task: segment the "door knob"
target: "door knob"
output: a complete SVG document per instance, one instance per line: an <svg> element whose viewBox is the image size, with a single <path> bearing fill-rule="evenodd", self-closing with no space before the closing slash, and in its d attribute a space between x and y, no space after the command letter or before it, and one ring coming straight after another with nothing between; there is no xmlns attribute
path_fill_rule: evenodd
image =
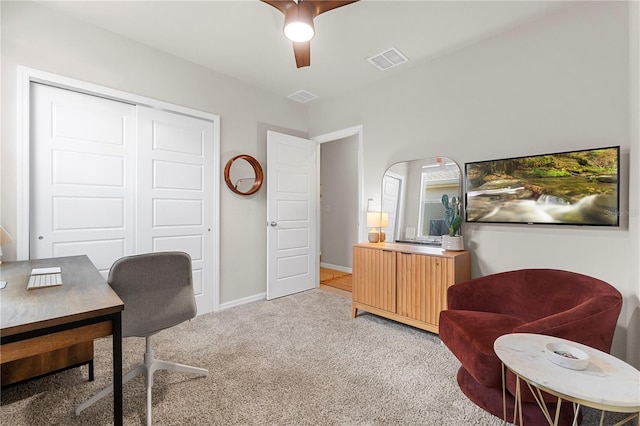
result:
<svg viewBox="0 0 640 426"><path fill-rule="evenodd" d="M268 224L272 227L273 227L277 226L277 222L276 221L272 221Z"/></svg>

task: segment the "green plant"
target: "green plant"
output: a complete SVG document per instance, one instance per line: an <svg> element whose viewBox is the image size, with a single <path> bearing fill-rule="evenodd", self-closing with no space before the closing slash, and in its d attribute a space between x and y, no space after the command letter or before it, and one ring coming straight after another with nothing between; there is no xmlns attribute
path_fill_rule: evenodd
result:
<svg viewBox="0 0 640 426"><path fill-rule="evenodd" d="M442 204L444 208L445 212L444 218L446 226L448 227L450 236L455 236L459 235L462 219L460 212L461 204L460 197L452 197L450 200L447 194L442 195Z"/></svg>

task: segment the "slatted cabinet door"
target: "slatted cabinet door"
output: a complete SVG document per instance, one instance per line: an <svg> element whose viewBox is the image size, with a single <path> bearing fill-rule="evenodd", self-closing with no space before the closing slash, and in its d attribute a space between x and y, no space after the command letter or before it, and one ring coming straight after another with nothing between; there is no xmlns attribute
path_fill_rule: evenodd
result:
<svg viewBox="0 0 640 426"><path fill-rule="evenodd" d="M430 286L427 280L420 279L421 276L428 276L431 264L428 258L417 257L413 254L397 252L398 261L397 282L397 313L406 317L424 322L426 320L427 302L427 293Z"/></svg>
<svg viewBox="0 0 640 426"><path fill-rule="evenodd" d="M353 252L353 285L352 292L354 301L362 303L372 307L392 312L396 312L396 253L391 251L363 248L365 247L354 247Z"/></svg>
<svg viewBox="0 0 640 426"><path fill-rule="evenodd" d="M461 280L464 274L456 275L456 264L454 258L439 258L431 257L431 266L429 278L430 285L427 297L427 303L426 322L439 327L439 317L441 311L447 309L447 289ZM465 280L470 278L468 276Z"/></svg>
<svg viewBox="0 0 640 426"><path fill-rule="evenodd" d="M452 259L430 256L419 255L399 252L398 257L397 294L397 313L406 317L438 326L440 310L446 309L446 289L454 283L454 264Z"/></svg>

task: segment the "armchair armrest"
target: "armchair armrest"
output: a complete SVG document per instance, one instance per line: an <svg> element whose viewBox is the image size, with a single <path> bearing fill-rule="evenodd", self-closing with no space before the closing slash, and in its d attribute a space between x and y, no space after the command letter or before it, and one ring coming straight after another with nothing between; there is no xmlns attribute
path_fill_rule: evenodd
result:
<svg viewBox="0 0 640 426"><path fill-rule="evenodd" d="M602 296L590 299L571 309L537 320L519 326L513 329L513 333L534 333L554 336L570 340L587 345L608 353L610 350L615 327L622 305L622 299L615 296Z"/></svg>

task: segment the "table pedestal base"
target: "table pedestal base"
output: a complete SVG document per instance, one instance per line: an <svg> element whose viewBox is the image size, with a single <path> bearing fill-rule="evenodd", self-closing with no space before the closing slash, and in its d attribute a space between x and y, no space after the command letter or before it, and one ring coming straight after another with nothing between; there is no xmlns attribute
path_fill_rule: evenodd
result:
<svg viewBox="0 0 640 426"><path fill-rule="evenodd" d="M515 426L519 425L523 425L521 382L525 383L533 395L545 418L550 426L558 426L563 399L558 396L554 415L550 412L547 403L543 400L542 390L529 382L517 374L514 373L516 377L516 387L515 404L513 412L513 420L511 424ZM503 362L502 364L503 407L503 415L504 425L508 424L507 423L506 386L506 368ZM634 425L640 426L640 413L633 413L611 426L621 426L626 424L635 419ZM579 416L581 404L573 402L573 419L572 426L578 426ZM605 415L607 411L602 408L600 419L599 426L604 426Z"/></svg>

